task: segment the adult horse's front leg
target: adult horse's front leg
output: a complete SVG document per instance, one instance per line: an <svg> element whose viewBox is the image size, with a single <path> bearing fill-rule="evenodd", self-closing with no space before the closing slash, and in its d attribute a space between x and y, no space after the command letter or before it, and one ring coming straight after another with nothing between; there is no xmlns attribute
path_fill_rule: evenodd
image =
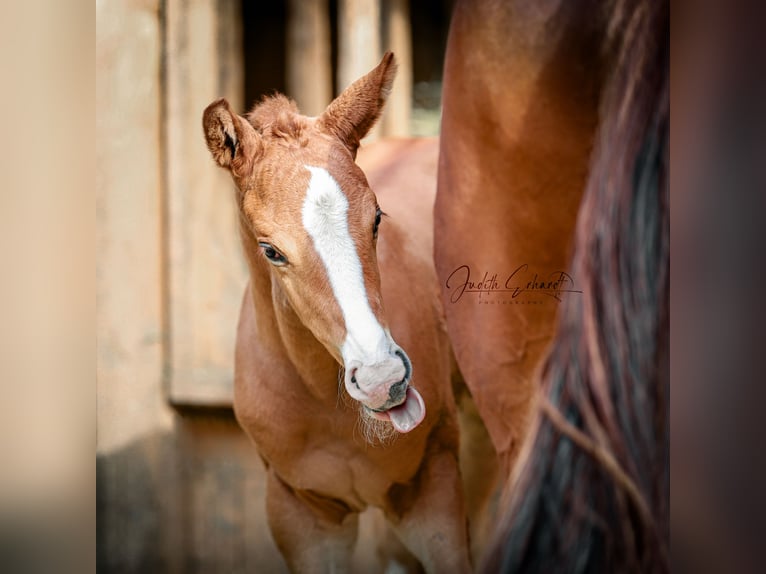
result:
<svg viewBox="0 0 766 574"><path fill-rule="evenodd" d="M392 508L388 517L398 535L411 552L419 559L429 574L471 572L466 517L457 458L454 452L442 450L427 458L419 472L417 484L393 488L389 495Z"/></svg>
<svg viewBox="0 0 766 574"><path fill-rule="evenodd" d="M279 478L271 469L267 478L267 516L272 535L290 570L296 573L342 573L351 572L351 559L357 534L358 522L358 514L341 502L324 498L309 492L297 491L293 489Z"/></svg>

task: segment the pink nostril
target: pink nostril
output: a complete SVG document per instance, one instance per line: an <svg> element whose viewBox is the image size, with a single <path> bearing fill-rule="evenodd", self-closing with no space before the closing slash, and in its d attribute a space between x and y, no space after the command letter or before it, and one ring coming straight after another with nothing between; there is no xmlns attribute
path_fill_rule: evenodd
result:
<svg viewBox="0 0 766 574"><path fill-rule="evenodd" d="M355 385L358 389L359 387L359 386L357 382L356 377L357 368L355 366L351 371L351 383Z"/></svg>

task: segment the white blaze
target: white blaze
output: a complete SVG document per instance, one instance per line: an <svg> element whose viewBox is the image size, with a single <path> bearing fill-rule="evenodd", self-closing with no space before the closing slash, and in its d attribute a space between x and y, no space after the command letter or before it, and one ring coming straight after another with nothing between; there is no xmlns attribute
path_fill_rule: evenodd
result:
<svg viewBox="0 0 766 574"><path fill-rule="evenodd" d="M327 272L332 290L342 312L347 332L341 351L345 363L355 360L368 364L389 355L388 337L370 307L364 282L362 266L348 228L348 200L333 177L323 168L304 166L311 172L311 178L302 209L302 222L311 238Z"/></svg>

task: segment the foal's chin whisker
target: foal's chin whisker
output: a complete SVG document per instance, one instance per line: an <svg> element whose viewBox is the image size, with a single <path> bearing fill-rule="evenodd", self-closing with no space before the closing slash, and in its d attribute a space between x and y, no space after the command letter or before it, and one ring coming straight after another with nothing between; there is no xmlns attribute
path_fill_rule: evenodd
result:
<svg viewBox="0 0 766 574"><path fill-rule="evenodd" d="M372 446L387 446L391 444L395 441L399 434L390 422L378 420L367 413L364 406L360 404L358 414L358 426L360 434L366 443Z"/></svg>
<svg viewBox="0 0 766 574"><path fill-rule="evenodd" d="M345 374L345 368L340 366L338 372L338 388L336 402L336 410L342 404L348 407L353 407L355 404L358 409L357 424L355 425L354 434L358 432L364 442L372 446L387 446L394 442L399 434L390 422L377 419L370 415L366 410L364 405L354 400L345 390L344 378Z"/></svg>

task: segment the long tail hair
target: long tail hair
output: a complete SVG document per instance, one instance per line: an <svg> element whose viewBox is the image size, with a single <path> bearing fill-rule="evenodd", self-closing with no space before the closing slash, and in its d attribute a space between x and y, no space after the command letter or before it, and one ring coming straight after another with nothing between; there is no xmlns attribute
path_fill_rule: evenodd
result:
<svg viewBox="0 0 766 574"><path fill-rule="evenodd" d="M543 367L540 398L528 440L506 493L506 504L495 540L483 564L484 572L664 572L669 570L669 383L669 5L665 2L624 0L613 4L608 42L614 55L612 70L602 97L601 117L590 174L578 217L573 266L573 279L584 287L582 296L574 296L562 305L556 337Z"/></svg>

